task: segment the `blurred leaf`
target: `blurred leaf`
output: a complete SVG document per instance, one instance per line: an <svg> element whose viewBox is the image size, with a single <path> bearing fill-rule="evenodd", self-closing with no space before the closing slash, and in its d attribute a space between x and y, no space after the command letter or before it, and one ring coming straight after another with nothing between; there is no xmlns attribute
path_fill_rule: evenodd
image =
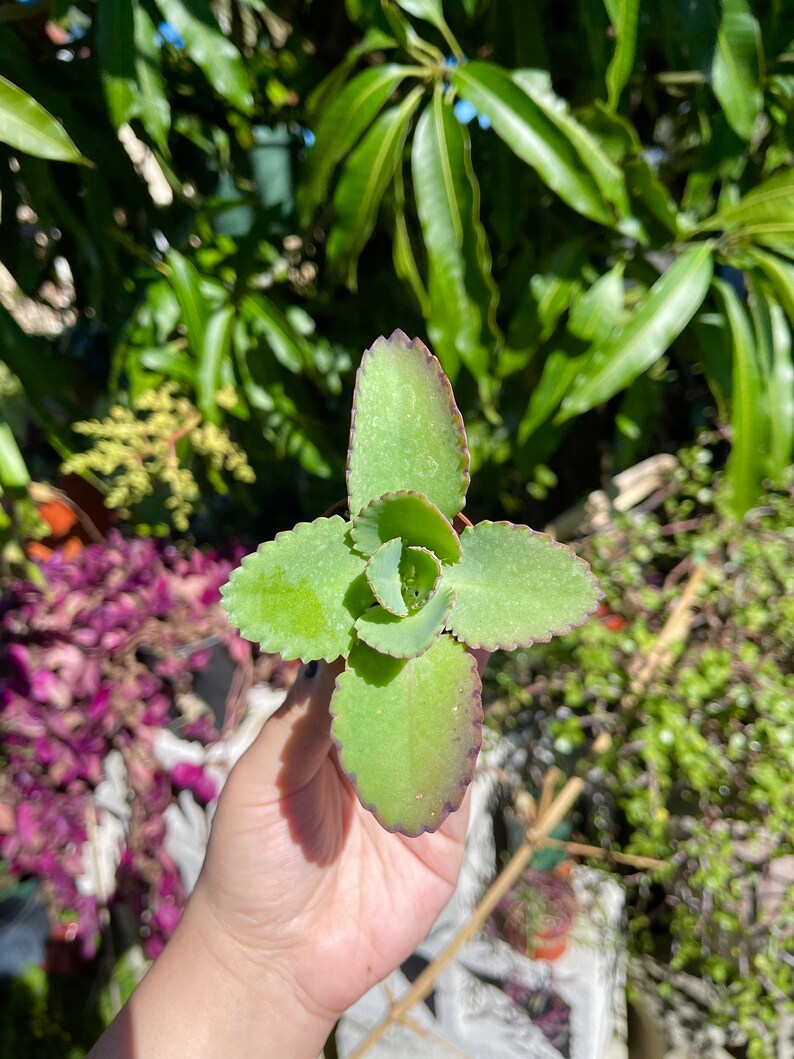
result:
<svg viewBox="0 0 794 1059"><path fill-rule="evenodd" d="M578 338L596 344L601 344L606 341L616 325L624 304L624 262L619 261L611 270L603 275L586 291L577 293L572 302L568 322L568 330Z"/></svg>
<svg viewBox="0 0 794 1059"><path fill-rule="evenodd" d="M490 120L495 131L517 156L535 169L543 181L574 210L603 224L611 225L614 219L590 173L582 170L581 160L570 141L531 98L512 80L509 73L497 65L481 62L472 62L453 69L449 79L459 94Z"/></svg>
<svg viewBox="0 0 794 1059"><path fill-rule="evenodd" d="M45 159L90 164L81 154L60 123L28 94L0 76L0 140L14 148L36 157Z"/></svg>
<svg viewBox="0 0 794 1059"><path fill-rule="evenodd" d="M422 87L416 87L400 104L390 108L381 115L352 154L340 178L334 198L335 222L328 237L327 256L330 265L343 276L350 289L355 290L358 259L374 228L380 202L400 160L411 118L423 93Z"/></svg>
<svg viewBox="0 0 794 1059"><path fill-rule="evenodd" d="M134 46L134 11L130 0L103 0L96 7L96 45L102 83L112 124L117 128L128 121L137 108Z"/></svg>
<svg viewBox="0 0 794 1059"><path fill-rule="evenodd" d="M754 262L759 265L773 289L788 317L794 327L794 264L782 260L777 256L753 247L751 255Z"/></svg>
<svg viewBox="0 0 794 1059"><path fill-rule="evenodd" d="M168 136L171 124L171 109L166 93L161 70L161 50L156 41L156 28L143 7L136 3L134 12L135 22L135 41L137 52L135 60L135 68L138 85L138 110L142 124L154 142L167 157L168 155Z"/></svg>
<svg viewBox="0 0 794 1059"><path fill-rule="evenodd" d="M586 358L586 354L572 356L561 350L554 350L546 357L540 380L532 391L527 408L518 428L517 441L519 445L524 445L528 440L558 409Z"/></svg>
<svg viewBox="0 0 794 1059"><path fill-rule="evenodd" d="M571 114L568 103L554 92L548 70L513 70L512 79L541 109L544 113L571 142L584 166L588 169L605 200L614 207L618 218L624 218L631 213L623 172L604 149L599 139L595 136Z"/></svg>
<svg viewBox="0 0 794 1059"><path fill-rule="evenodd" d="M710 390L716 402L718 417L724 422L729 421L732 378L731 368L732 350L725 314L721 312L705 312L695 315L691 325L693 335L697 341L700 361Z"/></svg>
<svg viewBox="0 0 794 1059"><path fill-rule="evenodd" d="M486 236L480 221L480 191L472 166L468 130L458 120L438 89L432 101L424 110L417 124L412 153L414 191L428 259L428 291L430 302L428 329L435 351L445 368L454 374L458 363L462 361L478 382L484 384L489 376L490 355L498 340L495 313L498 292L491 275L491 258Z"/></svg>
<svg viewBox="0 0 794 1059"><path fill-rule="evenodd" d="M733 338L732 409L731 423L732 433L732 446L726 469L726 477L731 486L733 513L740 519L752 507L760 494L768 437L767 411L763 401L762 380L752 331L747 314L734 288L723 280L715 278L713 282L723 301L727 319Z"/></svg>
<svg viewBox="0 0 794 1059"><path fill-rule="evenodd" d="M241 307L245 313L251 316L256 323L255 330L263 334L276 359L281 365L294 374L298 374L306 368L305 342L295 331L283 313L264 294L254 293L245 298Z"/></svg>
<svg viewBox="0 0 794 1059"><path fill-rule="evenodd" d="M343 59L309 94L305 101L306 113L311 121L322 109L328 109L337 97L347 79L350 72L361 57L374 51L385 50L396 47L396 41L376 27L368 27L361 41L348 50Z"/></svg>
<svg viewBox="0 0 794 1059"><path fill-rule="evenodd" d="M531 351L551 336L562 314L568 307L574 292L578 287L581 270L584 261L582 240L575 238L558 245L540 264L528 283L510 322L508 333L508 345L511 350L527 349Z"/></svg>
<svg viewBox="0 0 794 1059"><path fill-rule="evenodd" d="M679 217L677 208L671 199L668 190L658 175L651 166L647 158L640 156L627 163L625 167L626 179L630 195L642 204L649 214L668 231L675 235L679 233Z"/></svg>
<svg viewBox="0 0 794 1059"><path fill-rule="evenodd" d="M415 17L430 23L438 28L445 25L442 8L441 0L395 0L399 7L407 13Z"/></svg>
<svg viewBox="0 0 794 1059"><path fill-rule="evenodd" d="M712 247L708 242L687 249L654 285L629 318L603 349L596 351L579 376L570 394L564 401L559 422L582 413L613 396L651 366L667 349L688 323L704 299L713 271Z"/></svg>
<svg viewBox="0 0 794 1059"><path fill-rule="evenodd" d="M405 216L405 200L402 164L398 164L395 174L395 223L393 241L393 262L395 271L399 277L409 284L422 314L427 319L430 313L429 298L417 265Z"/></svg>
<svg viewBox="0 0 794 1059"><path fill-rule="evenodd" d="M754 323L759 365L766 396L769 424L769 442L766 454L766 468L772 478L777 481L791 462L794 437L794 365L792 361L792 339L791 328L781 307L763 282L750 276L750 304Z"/></svg>
<svg viewBox="0 0 794 1059"><path fill-rule="evenodd" d="M212 14L209 4L202 0L191 0L190 7L181 0L157 0L157 4L165 20L182 39L187 53L205 75L207 79L220 96L246 114L253 113L253 99L248 84L248 78L243 58L233 43L224 36Z"/></svg>
<svg viewBox="0 0 794 1059"><path fill-rule="evenodd" d="M29 474L24 460L8 423L0 421L0 485L2 489L26 488L30 481Z"/></svg>
<svg viewBox="0 0 794 1059"><path fill-rule="evenodd" d="M712 88L732 129L744 142L751 139L756 120L763 106L763 96L760 84L762 61L760 28L745 0L722 0L722 16L717 37L717 44L711 71Z"/></svg>
<svg viewBox="0 0 794 1059"><path fill-rule="evenodd" d="M222 419L222 412L216 401L216 393L220 388L222 363L229 357L232 324L234 317L234 306L226 305L212 314L207 322L196 377L197 406L206 420L213 423L219 423Z"/></svg>
<svg viewBox="0 0 794 1059"><path fill-rule="evenodd" d="M328 184L333 168L351 149L370 125L391 95L406 75L406 68L395 63L366 70L354 77L320 118L316 131L316 141L307 153L300 193L301 212L308 218L317 206L325 201Z"/></svg>
<svg viewBox="0 0 794 1059"><path fill-rule="evenodd" d="M200 356L204 346L204 334L209 314L209 308L201 291L200 276L194 265L178 251L171 249L166 255L166 261L170 268L169 279L172 285L180 307L182 322L185 327L190 348L196 357Z"/></svg>
<svg viewBox="0 0 794 1059"><path fill-rule="evenodd" d="M774 247L790 247L794 239L794 168L787 168L777 173L745 194L739 201L720 210L700 226L700 230L722 229L739 234L743 238Z"/></svg>
<svg viewBox="0 0 794 1059"><path fill-rule="evenodd" d="M142 366L149 370L166 376L170 379L187 382L195 386L196 372L196 365L194 361L174 345L157 348L144 348L137 351L137 358Z"/></svg>
<svg viewBox="0 0 794 1059"><path fill-rule="evenodd" d="M633 68L636 45L640 0L605 0L605 4L613 30L615 39L615 50L606 72L606 81L608 92L608 105L613 111L617 108L621 94L627 84Z"/></svg>

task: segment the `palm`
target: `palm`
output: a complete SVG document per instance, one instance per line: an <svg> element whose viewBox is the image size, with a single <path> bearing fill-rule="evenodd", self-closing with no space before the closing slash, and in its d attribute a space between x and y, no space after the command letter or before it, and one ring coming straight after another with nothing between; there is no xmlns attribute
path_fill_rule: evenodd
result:
<svg viewBox="0 0 794 1059"><path fill-rule="evenodd" d="M412 839L386 832L360 804L338 767L328 732L327 704L337 669L324 666L312 683L301 678L285 706L233 772L220 803L202 883L224 925L252 955L268 960L285 960L312 1002L326 1012L339 1013L404 959L427 932L452 893L462 860L467 812L454 813L437 832Z"/></svg>

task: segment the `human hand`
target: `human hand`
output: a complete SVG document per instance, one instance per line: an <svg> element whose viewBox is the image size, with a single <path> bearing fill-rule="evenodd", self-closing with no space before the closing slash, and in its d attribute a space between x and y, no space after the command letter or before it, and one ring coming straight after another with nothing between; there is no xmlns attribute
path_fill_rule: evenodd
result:
<svg viewBox="0 0 794 1059"><path fill-rule="evenodd" d="M340 1013L405 959L425 935L452 894L462 862L470 795L436 832L413 838L387 832L360 803L338 764L330 733L329 701L342 662L304 666L282 707L270 720L231 773L218 804L204 866L177 931L125 1008L91 1053L91 1059L162 1057L262 1056L271 1059L315 1059Z"/></svg>
<svg viewBox="0 0 794 1059"><path fill-rule="evenodd" d="M207 856L193 900L218 922L227 946L232 946L254 976L276 966L310 1009L332 1024L342 1011L404 960L427 933L451 895L461 866L468 815L468 796L460 810L449 816L436 833L410 838L388 832L361 805L339 766L330 734L329 702L341 663L304 666L286 700L232 772L217 809Z"/></svg>

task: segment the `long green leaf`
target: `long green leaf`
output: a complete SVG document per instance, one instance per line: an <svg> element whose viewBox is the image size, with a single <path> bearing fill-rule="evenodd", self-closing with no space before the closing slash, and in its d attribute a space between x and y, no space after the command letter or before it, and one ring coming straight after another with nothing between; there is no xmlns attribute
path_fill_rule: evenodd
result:
<svg viewBox="0 0 794 1059"><path fill-rule="evenodd" d="M573 357L561 350L554 350L546 357L541 378L533 390L524 415L520 423L517 435L518 445L524 445L530 438L557 410L581 367L586 355Z"/></svg>
<svg viewBox="0 0 794 1059"><path fill-rule="evenodd" d="M722 0L722 16L717 37L717 45L712 65L711 76L712 88L733 131L746 142L751 139L757 118L763 106L763 95L760 82L762 61L761 50L761 35L759 25L745 0Z"/></svg>
<svg viewBox="0 0 794 1059"><path fill-rule="evenodd" d="M792 361L792 332L784 312L765 283L755 277L750 277L751 305L759 354L758 358L769 421L769 439L766 455L766 468L771 478L778 480L791 462L794 439L794 365Z"/></svg>
<svg viewBox="0 0 794 1059"><path fill-rule="evenodd" d="M181 0L157 0L158 6L164 18L180 36L184 42L186 52L201 70L218 94L244 113L249 114L253 112L253 99L249 86L248 77L242 55L220 30L208 4L203 0L192 0L189 6Z"/></svg>
<svg viewBox="0 0 794 1059"><path fill-rule="evenodd" d="M499 66L483 62L471 62L454 69L449 77L457 92L491 121L494 129L516 155L535 169L543 181L574 210L603 224L612 225L613 216L589 172L583 169L580 158L570 141L531 98L512 80L510 74Z"/></svg>
<svg viewBox="0 0 794 1059"><path fill-rule="evenodd" d="M408 13L415 17L428 22L438 27L444 22L441 0L396 0L397 5Z"/></svg>
<svg viewBox="0 0 794 1059"><path fill-rule="evenodd" d="M794 264L785 261L774 255L753 247L751 253L752 259L758 264L774 290L776 295L787 315L792 326L794 326Z"/></svg>
<svg viewBox="0 0 794 1059"><path fill-rule="evenodd" d="M234 318L234 306L226 305L214 313L209 319L206 326L203 345L196 375L197 406L206 420L218 424L222 418L221 410L216 401L216 395L221 383L221 374L223 362L229 357L232 325Z"/></svg>
<svg viewBox="0 0 794 1059"><path fill-rule="evenodd" d="M619 261L613 268L599 278L587 291L577 294L572 303L568 323L568 330L579 339L601 345L606 341L614 329L624 305L624 261Z"/></svg>
<svg viewBox="0 0 794 1059"><path fill-rule="evenodd" d="M8 423L0 421L0 488L0 494L3 489L25 488L29 484L30 479L27 467Z"/></svg>
<svg viewBox="0 0 794 1059"><path fill-rule="evenodd" d="M209 308L201 290L199 274L194 265L178 251L172 249L167 252L166 260L170 268L169 278L180 307L182 321L185 327L189 345L195 356L200 356L204 346L204 335L209 313Z"/></svg>
<svg viewBox="0 0 794 1059"><path fill-rule="evenodd" d="M135 65L134 18L133 7L129 0L101 0L96 9L96 45L101 77L109 114L115 129L127 122L137 109Z"/></svg>
<svg viewBox="0 0 794 1059"><path fill-rule="evenodd" d="M307 154L306 165L299 198L301 210L306 220L317 206L324 201L333 168L354 146L369 126L406 75L406 68L395 63L366 70L354 77L323 114L316 129L316 141Z"/></svg>
<svg viewBox="0 0 794 1059"><path fill-rule="evenodd" d="M481 384L488 378L490 355L498 340L495 319L497 289L491 275L490 253L479 215L479 188L470 161L470 143L467 130L457 120L440 92L436 92L433 101L423 112L417 124L412 151L414 191L428 259L428 287L430 310L427 326L435 350L445 369L453 372L461 360Z"/></svg>
<svg viewBox="0 0 794 1059"><path fill-rule="evenodd" d="M328 261L335 270L343 275L349 287L355 291L358 258L373 230L381 200L400 160L411 117L424 90L417 86L400 104L388 109L379 117L351 156L340 179L334 198L335 222L328 238L327 251Z"/></svg>
<svg viewBox="0 0 794 1059"><path fill-rule="evenodd" d="M720 210L699 227L704 231L718 229L735 232L744 239L773 247L790 248L794 237L794 166L780 171L751 190L737 202Z"/></svg>
<svg viewBox="0 0 794 1059"><path fill-rule="evenodd" d="M90 164L82 155L60 123L29 95L0 75L0 141L35 157L52 160Z"/></svg>
<svg viewBox="0 0 794 1059"><path fill-rule="evenodd" d="M606 81L608 92L608 106L613 111L617 108L622 92L628 82L634 63L640 1L636 0L605 0L605 6L611 22L615 39L615 50L606 73Z"/></svg>
<svg viewBox="0 0 794 1059"><path fill-rule="evenodd" d="M708 242L687 250L654 285L625 324L603 348L595 353L564 402L558 422L562 422L605 401L625 387L656 361L686 326L704 299L713 271L712 247Z"/></svg>
<svg viewBox="0 0 794 1059"><path fill-rule="evenodd" d="M254 330L263 334L275 358L281 365L294 374L299 374L306 370L308 358L305 341L294 330L285 316L269 298L259 292L246 296L242 304L243 312L253 320Z"/></svg>
<svg viewBox="0 0 794 1059"><path fill-rule="evenodd" d="M554 92L550 74L544 70L529 69L512 71L511 77L515 82L571 142L584 166L588 169L604 199L615 208L618 218L627 219L631 213L624 175L621 169L612 159L602 145L601 141L571 114L568 103Z"/></svg>
<svg viewBox="0 0 794 1059"><path fill-rule="evenodd" d="M135 41L137 52L135 60L135 68L139 91L138 110L142 124L154 142L167 157L168 155L168 137L171 121L171 108L167 97L161 72L162 50L156 42L156 27L143 7L136 3L134 15L135 19Z"/></svg>
<svg viewBox="0 0 794 1059"><path fill-rule="evenodd" d="M395 172L394 198L395 214L394 233L392 245L394 269L398 276L410 286L422 314L427 319L430 314L430 306L429 297L417 264L405 215L405 196L402 172L402 164L399 163Z"/></svg>
<svg viewBox="0 0 794 1059"><path fill-rule="evenodd" d="M750 322L735 290L723 280L715 279L714 284L722 298L733 341L732 418L732 447L725 473L731 487L731 504L735 515L740 519L752 507L760 494L765 461L765 450L768 437L767 410L763 399L762 380Z"/></svg>

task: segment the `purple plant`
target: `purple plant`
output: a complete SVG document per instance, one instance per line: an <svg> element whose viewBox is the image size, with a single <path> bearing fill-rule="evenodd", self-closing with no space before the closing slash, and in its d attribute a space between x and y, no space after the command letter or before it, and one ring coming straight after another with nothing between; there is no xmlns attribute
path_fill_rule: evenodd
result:
<svg viewBox="0 0 794 1059"><path fill-rule="evenodd" d="M0 761L2 765L0 820L13 821L0 836L0 855L12 877L37 876L55 917L76 919L82 951L91 956L99 939L97 899L82 892L78 881L85 871L84 846L97 820L94 791L103 778L103 761L111 750L121 751L132 797L129 827L111 900L127 899L140 914L147 953L155 956L176 925L185 896L175 864L163 849L164 811L179 789L191 789L201 803L216 796L214 783L199 766L177 765L169 776L155 760L153 749L158 731L178 724L180 734L207 743L219 736L213 717L205 712L181 718L178 705L192 688L193 676L208 665L214 644L222 644L238 668L237 695L244 693L251 673L251 648L227 623L219 605L219 592L240 554L225 557L144 539L126 540L114 531L105 544L91 546L70 560L56 553L43 566L44 586L21 580L12 584L0 609Z"/></svg>

